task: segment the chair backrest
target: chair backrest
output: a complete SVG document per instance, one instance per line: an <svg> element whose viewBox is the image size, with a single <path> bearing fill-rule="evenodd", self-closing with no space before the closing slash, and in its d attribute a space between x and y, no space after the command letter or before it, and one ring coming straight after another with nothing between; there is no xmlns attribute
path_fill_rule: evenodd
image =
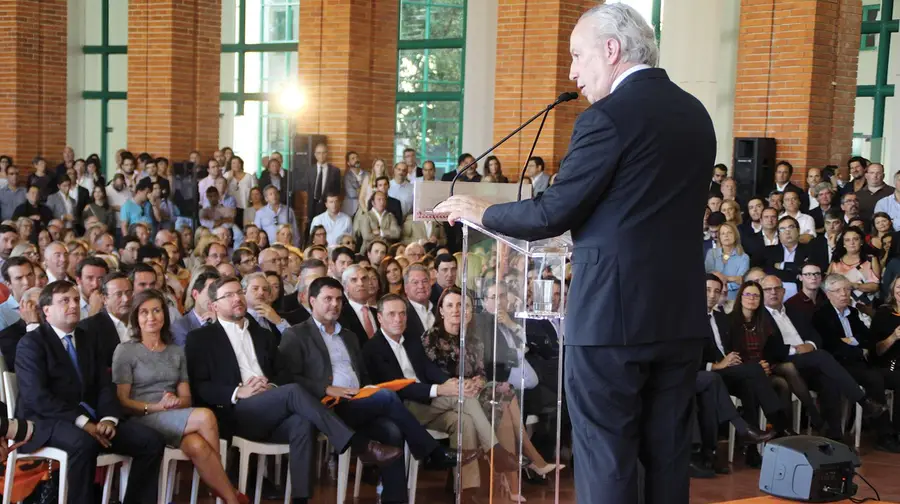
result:
<svg viewBox="0 0 900 504"><path fill-rule="evenodd" d="M8 418L15 418L15 413L18 391L17 379L15 373L4 371L2 374L3 389L7 400L6 401Z"/></svg>
<svg viewBox="0 0 900 504"><path fill-rule="evenodd" d="M0 377L4 373L8 371L6 364L5 358L0 357ZM0 383L0 402L6 402L6 395L5 388Z"/></svg>

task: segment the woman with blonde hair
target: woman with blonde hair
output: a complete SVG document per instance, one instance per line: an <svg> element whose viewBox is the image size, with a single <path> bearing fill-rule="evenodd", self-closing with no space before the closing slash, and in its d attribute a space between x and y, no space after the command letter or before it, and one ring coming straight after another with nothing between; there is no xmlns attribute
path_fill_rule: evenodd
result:
<svg viewBox="0 0 900 504"><path fill-rule="evenodd" d="M743 280L743 275L749 270L750 264L749 256L742 248L739 233L736 226L733 222L726 222L721 225L718 235L718 247L710 249L707 253L705 261L705 268L707 273L717 272L723 275L727 282L728 300L734 300Z"/></svg>
<svg viewBox="0 0 900 504"><path fill-rule="evenodd" d="M365 184L361 185L359 192L359 210L368 211L368 203L375 191L375 180L382 176L386 176L392 178L391 174L392 170L382 158L374 158L371 171Z"/></svg>
<svg viewBox="0 0 900 504"><path fill-rule="evenodd" d="M742 223L742 215L740 206L735 200L724 200L719 210L725 215L726 222L734 224L736 226L740 226Z"/></svg>

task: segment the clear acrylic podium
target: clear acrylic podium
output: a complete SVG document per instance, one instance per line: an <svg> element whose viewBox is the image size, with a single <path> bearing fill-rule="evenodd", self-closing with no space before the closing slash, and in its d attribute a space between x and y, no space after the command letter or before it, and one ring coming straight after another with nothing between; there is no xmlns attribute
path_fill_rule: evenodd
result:
<svg viewBox="0 0 900 504"><path fill-rule="evenodd" d="M459 306L460 316L459 341L459 366L458 425L463 426L463 403L467 394L473 396L472 389L466 390L466 384L474 381L482 385L476 396L493 430L496 444L519 460L519 469L506 472L494 472L494 452L488 452L487 461L478 461L482 469L479 487L472 482L472 471L456 471L457 503L474 491L482 501L497 503L517 502L515 496L523 496L531 500L559 502L561 485L572 487L573 475L568 454L563 453L562 446L572 446L568 439L571 430L566 412L563 390L564 313L569 271L568 259L573 245L569 235L531 242L505 236L482 226L462 221L462 251L456 254L458 262L458 284L468 299ZM460 447L467 433L462 428L456 434ZM539 486L526 482L526 477L535 480ZM543 474L553 463L555 468ZM558 464L567 465L561 471Z"/></svg>

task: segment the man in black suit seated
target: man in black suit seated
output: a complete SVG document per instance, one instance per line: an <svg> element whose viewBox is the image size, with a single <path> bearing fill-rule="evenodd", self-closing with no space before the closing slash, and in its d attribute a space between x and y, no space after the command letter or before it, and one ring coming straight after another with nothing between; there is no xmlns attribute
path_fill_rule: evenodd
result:
<svg viewBox="0 0 900 504"><path fill-rule="evenodd" d="M217 320L189 333L185 350L193 395L198 404L213 409L224 437L235 435L258 441L290 444L290 466L293 489L292 496L295 504L306 504L311 494L310 469L315 441L313 427L326 434L339 453L353 447L364 461L387 465L401 455L401 450L379 444L354 433L335 415L297 384L275 386L274 381L280 377L277 348L274 335L246 317L247 306L240 283L235 277L222 277L209 286L210 308Z"/></svg>
<svg viewBox="0 0 900 504"><path fill-rule="evenodd" d="M362 358L358 337L337 321L341 310L343 290L339 281L329 277L322 277L313 281L309 288L309 297L312 310L311 318L299 325L290 328L284 333L279 348L285 367L286 376L317 398L333 398L339 401L333 408L334 413L352 428L385 444L402 448L405 441L413 457L439 469L448 469L456 466L457 451L444 449L406 408L394 391L383 389L366 398L352 399L364 387L372 385ZM408 498L406 481L405 460L399 458L381 470L384 483L384 492L381 497L383 503L406 503ZM470 460L475 458L475 452L465 456Z"/></svg>
<svg viewBox="0 0 900 504"><path fill-rule="evenodd" d="M430 273L426 267L421 264L415 263L408 266L404 274L404 286L407 302L407 327L404 335L408 337L419 338L434 325L436 316L435 311L435 306L430 299L431 284Z"/></svg>
<svg viewBox="0 0 900 504"><path fill-rule="evenodd" d="M11 370L15 369L16 350L19 342L25 335L29 331L35 329L40 323L38 304L41 289L37 287L33 287L22 293L22 298L19 303L19 311L21 318L10 326L0 331L0 351L6 364L6 369Z"/></svg>
<svg viewBox="0 0 900 504"><path fill-rule="evenodd" d="M809 243L809 261L815 263L820 267L822 272L827 271L832 261L834 252L840 236L844 229L844 224L843 215L839 209L833 208L826 212L823 222L824 229L824 233L819 235Z"/></svg>
<svg viewBox="0 0 900 504"><path fill-rule="evenodd" d="M833 209L840 210L832 204L833 198L835 194L835 190L829 182L820 182L813 187L812 190L818 203L817 207L810 210L807 214L813 217L815 223L817 236L825 232L825 217L828 212Z"/></svg>
<svg viewBox="0 0 900 504"><path fill-rule="evenodd" d="M714 371L721 376L730 394L740 398L743 406L743 417L750 426L759 425L759 411L760 407L779 435L792 435L790 420L790 411L785 409L786 405L782 403L775 391L764 367L758 362L749 361L743 362L730 336L726 314L714 309L720 298L724 287L722 281L716 275L707 274L706 279L707 315L709 319L712 337L707 340L703 352L703 366L706 371Z"/></svg>
<svg viewBox="0 0 900 504"><path fill-rule="evenodd" d="M292 298L294 302L289 306L297 306L289 311L280 314L288 321L290 325L295 325L303 322L309 318L308 288L312 281L316 279L327 275L327 267L324 262L317 259L306 259L301 264L301 270L299 274L298 279L296 295Z"/></svg>
<svg viewBox="0 0 900 504"><path fill-rule="evenodd" d="M447 254L440 254L435 259L434 267L437 273L436 283L431 288L430 300L432 304L436 306L441 295L445 289L456 284L457 280L458 268L457 260L453 255Z"/></svg>
<svg viewBox="0 0 900 504"><path fill-rule="evenodd" d="M131 340L131 335L128 327L133 291L131 282L125 273L115 271L104 276L101 289L104 301L104 308L97 314L81 321L78 326L88 334L97 338L101 354L101 361L107 368L111 368L113 354L119 343Z"/></svg>
<svg viewBox="0 0 900 504"><path fill-rule="evenodd" d="M98 455L105 452L130 456L133 460L124 504L150 503L156 500L158 471L165 445L162 435L147 427L124 419L107 366L100 361L101 356L97 339L77 327L80 313L79 295L75 286L67 281L55 281L43 288L39 300L43 323L24 337L18 345L15 369L20 390L17 418L36 422L39 428L31 440L20 449L27 454L45 446L62 449L68 453L68 485L69 501L75 503L95 503L93 479Z"/></svg>
<svg viewBox="0 0 900 504"><path fill-rule="evenodd" d="M373 307L369 307L366 303L369 297L369 276L367 272L362 266L355 264L349 267L343 272L342 279L343 289L346 293L347 301L341 308L339 321L341 325L353 334L359 339L360 348L378 331L377 312ZM312 302L310 298L310 307L312 307ZM312 292L307 296L311 298Z"/></svg>
<svg viewBox="0 0 900 504"><path fill-rule="evenodd" d="M433 362L429 360L419 338L404 336L407 319L406 302L397 294L387 294L378 301L378 315L381 328L363 347L363 355L368 373L373 381L378 383L401 379L413 379L417 381L398 391L398 395L417 419L427 428L448 433L451 448L457 448L457 431L462 430L462 449L466 451L478 449L487 452L493 449L494 470L499 473L519 467L513 456L496 442L496 435L477 398L464 390L462 424L457 423L459 378L450 378ZM461 477L461 490L480 486L480 475L477 463L463 465Z"/></svg>
<svg viewBox="0 0 900 504"><path fill-rule="evenodd" d="M799 236L800 228L798 222L793 217L785 216L778 219L777 230L780 244L767 247L764 252L764 267L767 274L774 275L781 279L783 283L792 283L797 290L799 290L799 283L798 276L802 265L808 260L810 252L808 244L799 243Z"/></svg>
<svg viewBox="0 0 900 504"><path fill-rule="evenodd" d="M793 192L797 194L800 198L800 211L804 213L808 211L809 207L809 196L803 189L789 181L793 173L793 167L791 163L785 160L777 162L774 178L774 189L782 193Z"/></svg>
<svg viewBox="0 0 900 504"><path fill-rule="evenodd" d="M812 324L801 315L783 305L784 289L782 281L777 276L769 275L761 281L767 318L773 331L764 349L765 360L774 364L789 362L793 364L808 384L818 392L826 426L814 411L810 412L814 427L825 431L825 435L834 439L841 439L841 395L853 403L862 405L865 418L877 417L886 411L886 407L866 397L855 380L823 347L822 339Z"/></svg>
<svg viewBox="0 0 900 504"><path fill-rule="evenodd" d="M812 320L814 326L822 337L825 349L832 354L835 358L865 390L866 396L876 403L887 406L885 389L898 390L900 382L897 375L886 368L874 364L876 353L876 342L872 337L868 327L860 320L858 310L850 305L852 288L846 277L838 274L831 274L825 279L824 288L828 301L816 311ZM886 412L875 423L878 433L876 449L900 454L900 444ZM896 413L900 404L894 402L895 421L900 425L900 414Z"/></svg>

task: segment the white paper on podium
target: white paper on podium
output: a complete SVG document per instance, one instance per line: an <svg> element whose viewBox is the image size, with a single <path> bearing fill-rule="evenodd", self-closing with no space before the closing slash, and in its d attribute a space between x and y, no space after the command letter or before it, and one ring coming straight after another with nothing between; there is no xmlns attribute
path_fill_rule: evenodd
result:
<svg viewBox="0 0 900 504"><path fill-rule="evenodd" d="M443 214L432 212L435 206L449 197L451 182L437 181L416 181L414 189L413 219L417 221L431 220L442 221L448 219L448 214ZM476 196L493 204L517 201L518 183L475 183L458 181L454 188L454 195L463 195ZM531 183L525 182L522 189L523 199L530 199L532 192Z"/></svg>

